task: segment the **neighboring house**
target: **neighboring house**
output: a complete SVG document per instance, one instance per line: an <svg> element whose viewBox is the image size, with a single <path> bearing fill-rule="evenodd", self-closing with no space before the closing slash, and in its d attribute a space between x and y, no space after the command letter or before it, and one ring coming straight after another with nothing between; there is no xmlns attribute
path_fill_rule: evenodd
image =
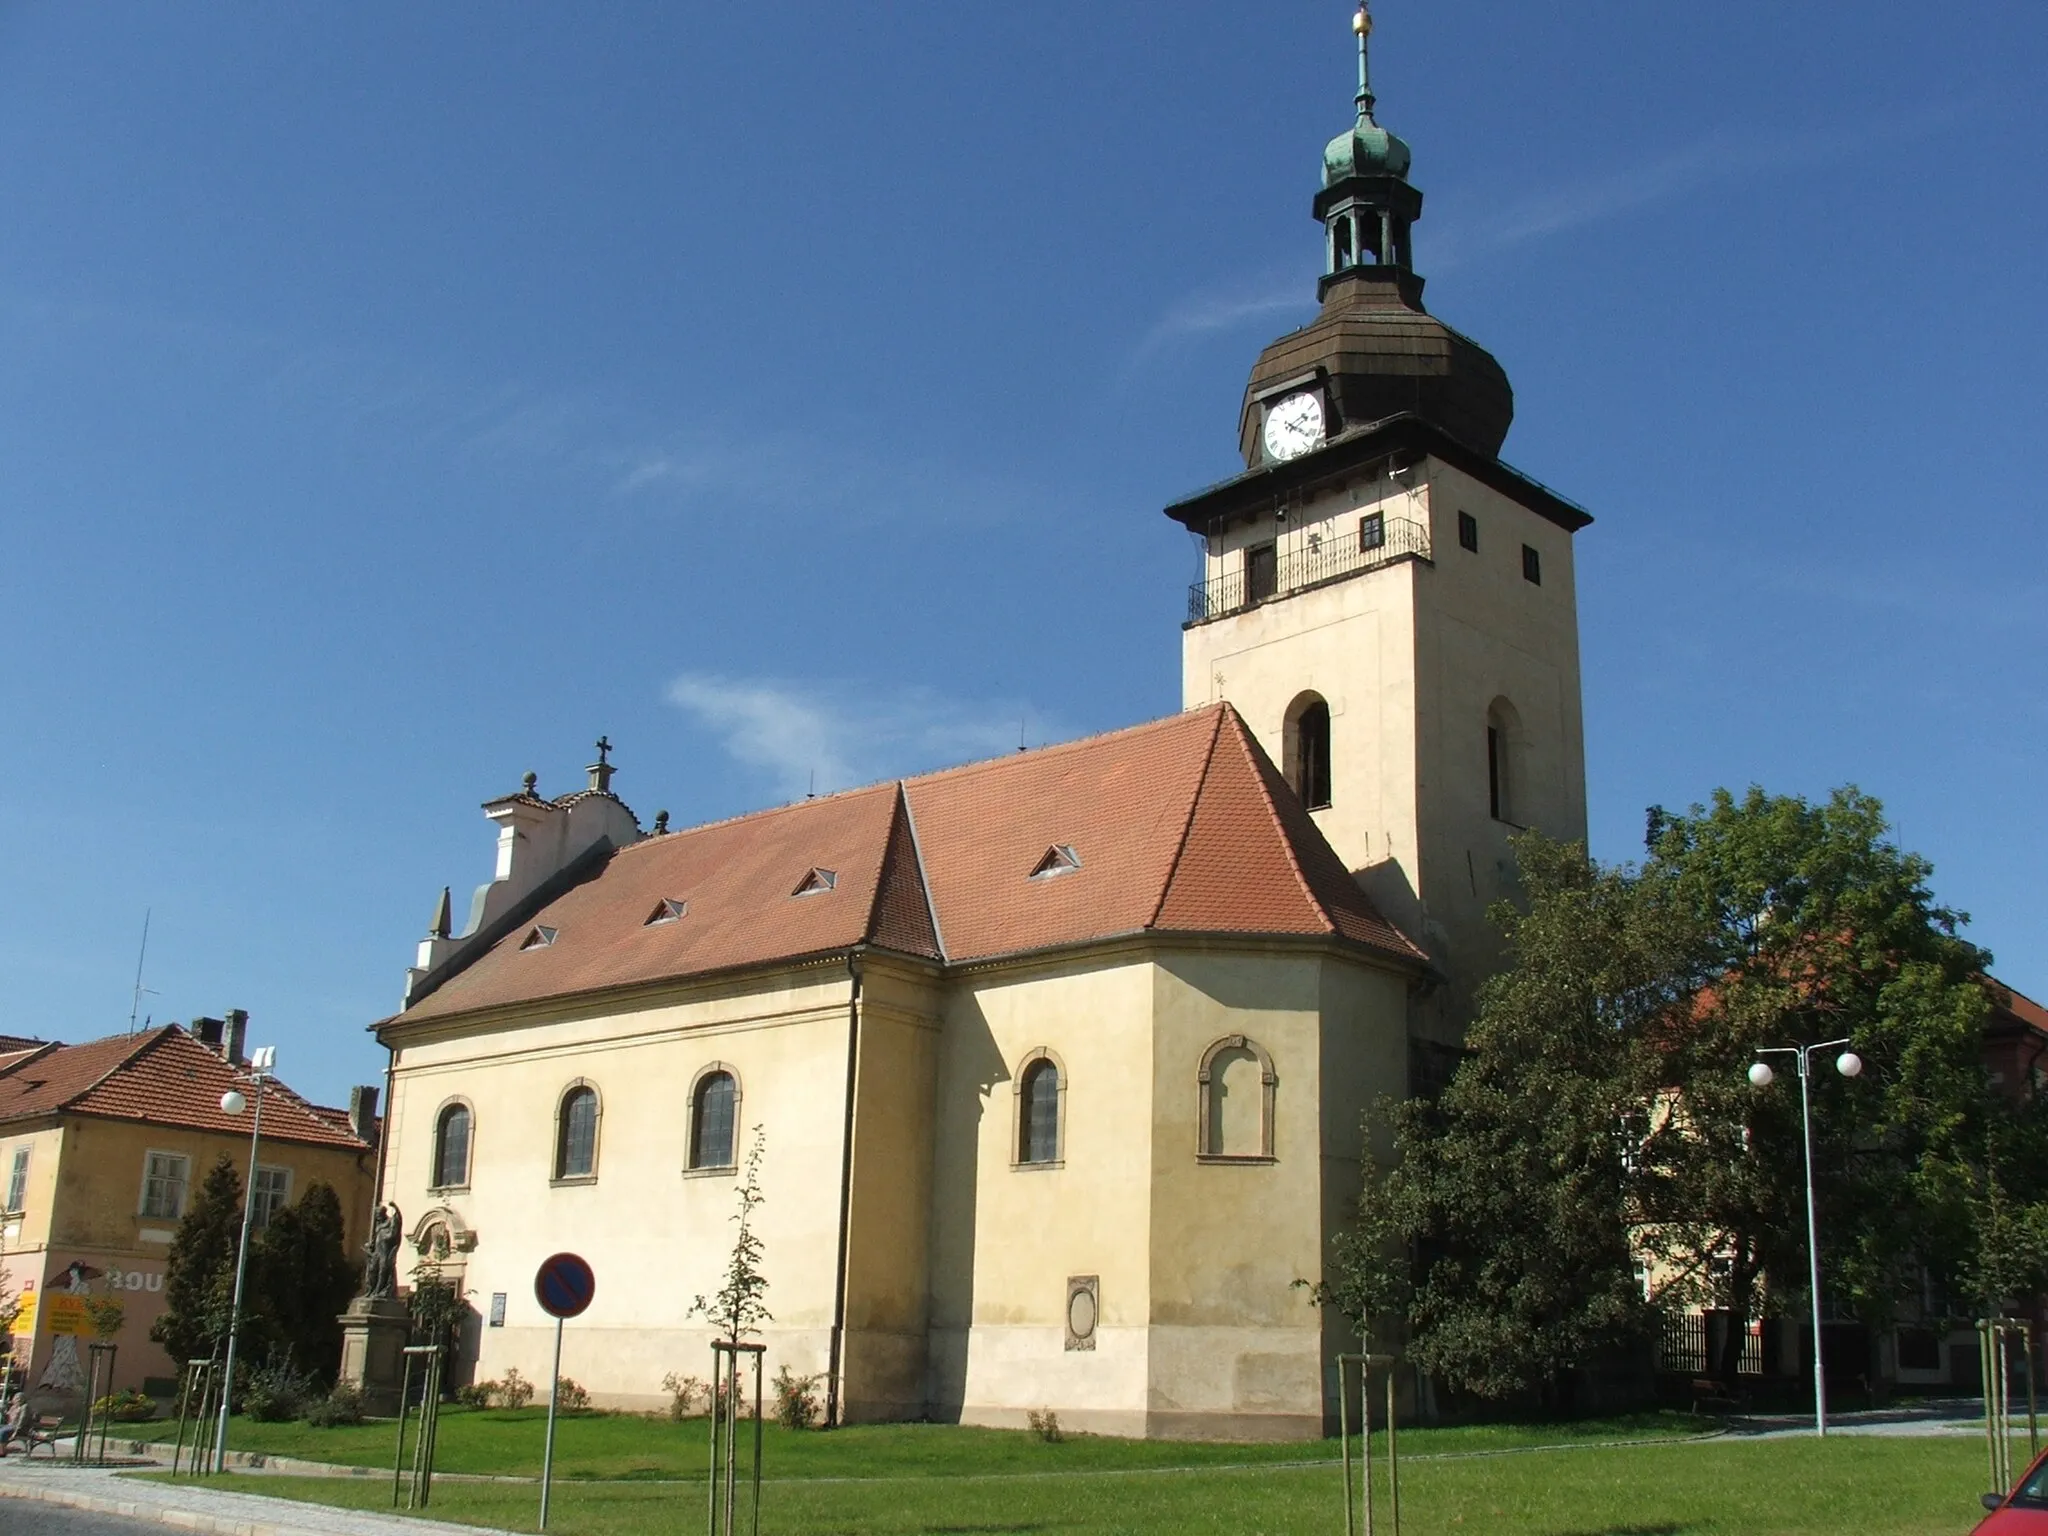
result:
<svg viewBox="0 0 2048 1536"><path fill-rule="evenodd" d="M231 1086L255 1098L243 1051L246 1015L231 1013L226 1020L195 1020L193 1034L175 1024L76 1045L0 1039L0 1269L23 1304L14 1326L14 1347L32 1385L52 1392L79 1388L90 1324L75 1295L111 1296L122 1304L115 1386L165 1388L177 1366L148 1333L162 1309L166 1252L197 1185L218 1158L228 1157L241 1180L248 1177L251 1114L228 1116L218 1101ZM376 1089L358 1090L355 1114L310 1104L274 1079L265 1087L255 1213L259 1225L316 1179L332 1184L341 1199L352 1253L365 1234L375 1178Z"/></svg>
<svg viewBox="0 0 2048 1536"><path fill-rule="evenodd" d="M1573 539L1591 517L1500 459L1514 398L1496 360L1425 310L1410 235L1421 208L1407 145L1379 126L1363 90L1352 122L1323 148L1313 213L1324 229L1318 317L1261 352L1234 425L1243 471L1164 510L1201 551L1181 636L1183 715L1128 730L672 833L660 815L650 835L611 791L604 743L587 789L553 800L528 786L485 807L498 829L497 867L459 927L446 892L408 978L404 1010L376 1026L394 1061L385 1198L404 1208L411 1254L471 1291L485 1320L465 1369L546 1379L553 1331L532 1297L535 1265L559 1248L592 1261L597 1299L568 1331L562 1368L610 1404L657 1406L665 1373L709 1374L708 1326L690 1302L715 1290L731 1240L735 1169L761 1126L770 1366L821 1373L839 1418L934 1417L1013 1425L1046 1407L1075 1427L1146 1435L1306 1435L1335 1422L1334 1355L1357 1342L1306 1297L1355 1207L1363 1109L1441 1079L1501 949L1485 909L1514 890L1511 837L1531 825L1566 841L1587 831Z"/></svg>
<svg viewBox="0 0 2048 1536"><path fill-rule="evenodd" d="M1980 1383L1979 1339L1973 1327L1950 1328L1958 1309L1953 1299L1930 1288L1901 1299L1897 1326L1876 1336L1858 1319L1830 1316L1824 1319L1828 1379L1852 1384L1870 1379L1910 1389L1976 1389ZM1991 1085L2017 1104L2048 1086L2048 1008L1990 976L1981 978L1991 1006L1983 1033L1982 1058ZM1811 1326L1802 1310L1790 1316L1748 1320L1740 1374L1761 1378L1811 1377ZM1694 1307L1669 1321L1660 1357L1665 1369L1688 1374L1710 1372L1731 1321L1728 1312ZM1660 1100L1647 1122L1655 1127L1684 1112L1676 1095ZM1646 1295L1672 1279L1647 1264L1643 1268ZM2037 1297L2029 1310L2037 1328L2048 1334L2048 1307ZM1807 1288L1803 1271L1793 1284L1802 1298ZM1828 1241L1823 1213L1822 1250Z"/></svg>

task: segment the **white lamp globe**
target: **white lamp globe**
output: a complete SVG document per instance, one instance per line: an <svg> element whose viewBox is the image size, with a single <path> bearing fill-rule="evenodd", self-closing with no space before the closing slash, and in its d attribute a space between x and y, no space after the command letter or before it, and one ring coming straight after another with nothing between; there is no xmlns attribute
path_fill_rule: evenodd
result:
<svg viewBox="0 0 2048 1536"><path fill-rule="evenodd" d="M1772 1068L1766 1063L1758 1061L1748 1069L1748 1079L1752 1085L1758 1088L1768 1087L1774 1080L1775 1074Z"/></svg>
<svg viewBox="0 0 2048 1536"><path fill-rule="evenodd" d="M244 1096L240 1091L231 1088L220 1097L220 1108L230 1116L239 1115L245 1107L246 1101Z"/></svg>
<svg viewBox="0 0 2048 1536"><path fill-rule="evenodd" d="M1836 1068L1841 1075L1848 1078L1857 1077L1863 1069L1863 1059L1853 1051L1845 1051L1836 1059Z"/></svg>

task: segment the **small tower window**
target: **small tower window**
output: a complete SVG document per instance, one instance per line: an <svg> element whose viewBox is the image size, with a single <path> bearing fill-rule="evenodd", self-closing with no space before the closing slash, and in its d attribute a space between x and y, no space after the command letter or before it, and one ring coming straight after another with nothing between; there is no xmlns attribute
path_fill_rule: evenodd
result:
<svg viewBox="0 0 2048 1536"><path fill-rule="evenodd" d="M1352 264L1352 247L1351 226L1349 218L1337 218L1331 224L1332 256L1331 254L1332 272L1341 270Z"/></svg>
<svg viewBox="0 0 2048 1536"><path fill-rule="evenodd" d="M1361 520L1359 532L1359 544L1361 551L1370 551L1383 548L1386 542L1385 519L1382 513L1366 514Z"/></svg>
<svg viewBox="0 0 2048 1536"><path fill-rule="evenodd" d="M1256 603L1272 598L1277 593L1277 556L1274 543L1268 542L1246 548L1244 563L1247 602Z"/></svg>
<svg viewBox="0 0 2048 1536"><path fill-rule="evenodd" d="M1458 514L1458 542L1463 549L1477 553L1479 546L1478 526L1475 516L1461 510Z"/></svg>
<svg viewBox="0 0 2048 1536"><path fill-rule="evenodd" d="M1540 585L1542 581L1540 555L1537 549L1525 544L1522 548L1522 569L1525 580L1532 584Z"/></svg>
<svg viewBox="0 0 2048 1536"><path fill-rule="evenodd" d="M1327 808L1331 803L1331 718L1328 704L1320 698L1312 698L1296 715L1292 735L1293 782L1305 805L1312 810Z"/></svg>
<svg viewBox="0 0 2048 1536"><path fill-rule="evenodd" d="M1520 803L1523 748L1519 718L1511 705L1504 699L1496 699L1487 713L1486 746L1489 811L1492 819L1514 826L1522 825L1526 809Z"/></svg>

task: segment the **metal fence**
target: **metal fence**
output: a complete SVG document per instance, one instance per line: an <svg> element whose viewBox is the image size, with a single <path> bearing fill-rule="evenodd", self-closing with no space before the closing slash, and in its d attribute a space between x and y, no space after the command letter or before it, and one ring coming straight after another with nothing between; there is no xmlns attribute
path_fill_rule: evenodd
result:
<svg viewBox="0 0 2048 1536"><path fill-rule="evenodd" d="M1733 1317L1721 1312L1679 1314L1666 1318L1658 1352L1658 1368L1667 1372L1696 1376L1709 1374L1717 1367L1719 1354ZM1743 1326L1741 1351L1738 1362L1738 1374L1757 1376L1765 1374L1762 1324L1753 1322Z"/></svg>
<svg viewBox="0 0 2048 1536"><path fill-rule="evenodd" d="M1331 525L1330 531L1311 530L1270 568L1271 577L1255 582L1248 575L1249 556L1244 556L1238 570L1189 587L1188 623L1199 623L1247 608L1257 603L1412 558L1430 559L1432 554L1428 525L1406 518L1364 517Z"/></svg>

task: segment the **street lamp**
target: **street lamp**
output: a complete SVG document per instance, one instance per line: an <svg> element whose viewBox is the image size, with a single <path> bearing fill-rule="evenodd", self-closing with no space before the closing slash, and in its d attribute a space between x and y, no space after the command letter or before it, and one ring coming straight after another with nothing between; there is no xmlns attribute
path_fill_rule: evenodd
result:
<svg viewBox="0 0 2048 1536"><path fill-rule="evenodd" d="M274 1045L255 1049L250 1060L251 1076L256 1088L244 1216L241 1230L216 1437L216 1472L226 1472L228 1422L239 1322L252 1227L264 1087L273 1071L276 1051ZM240 1116L248 1102L243 1093L232 1087L220 1096L220 1108L230 1116Z"/></svg>
<svg viewBox="0 0 2048 1536"><path fill-rule="evenodd" d="M1809 1046L1765 1048L1757 1054L1790 1054L1796 1057L1800 1082L1811 1303L1814 1349L1814 1399L1817 1436L1825 1437L1827 1431L1822 1338L1820 1270L1818 1251L1810 1109L1810 1075L1812 1054L1851 1043L1846 1037ZM1858 1053L1846 1049L1835 1059L1836 1070L1847 1079L1860 1075L1864 1064ZM1758 1089L1769 1087L1777 1076L1769 1063L1759 1060L1748 1069L1749 1082Z"/></svg>

